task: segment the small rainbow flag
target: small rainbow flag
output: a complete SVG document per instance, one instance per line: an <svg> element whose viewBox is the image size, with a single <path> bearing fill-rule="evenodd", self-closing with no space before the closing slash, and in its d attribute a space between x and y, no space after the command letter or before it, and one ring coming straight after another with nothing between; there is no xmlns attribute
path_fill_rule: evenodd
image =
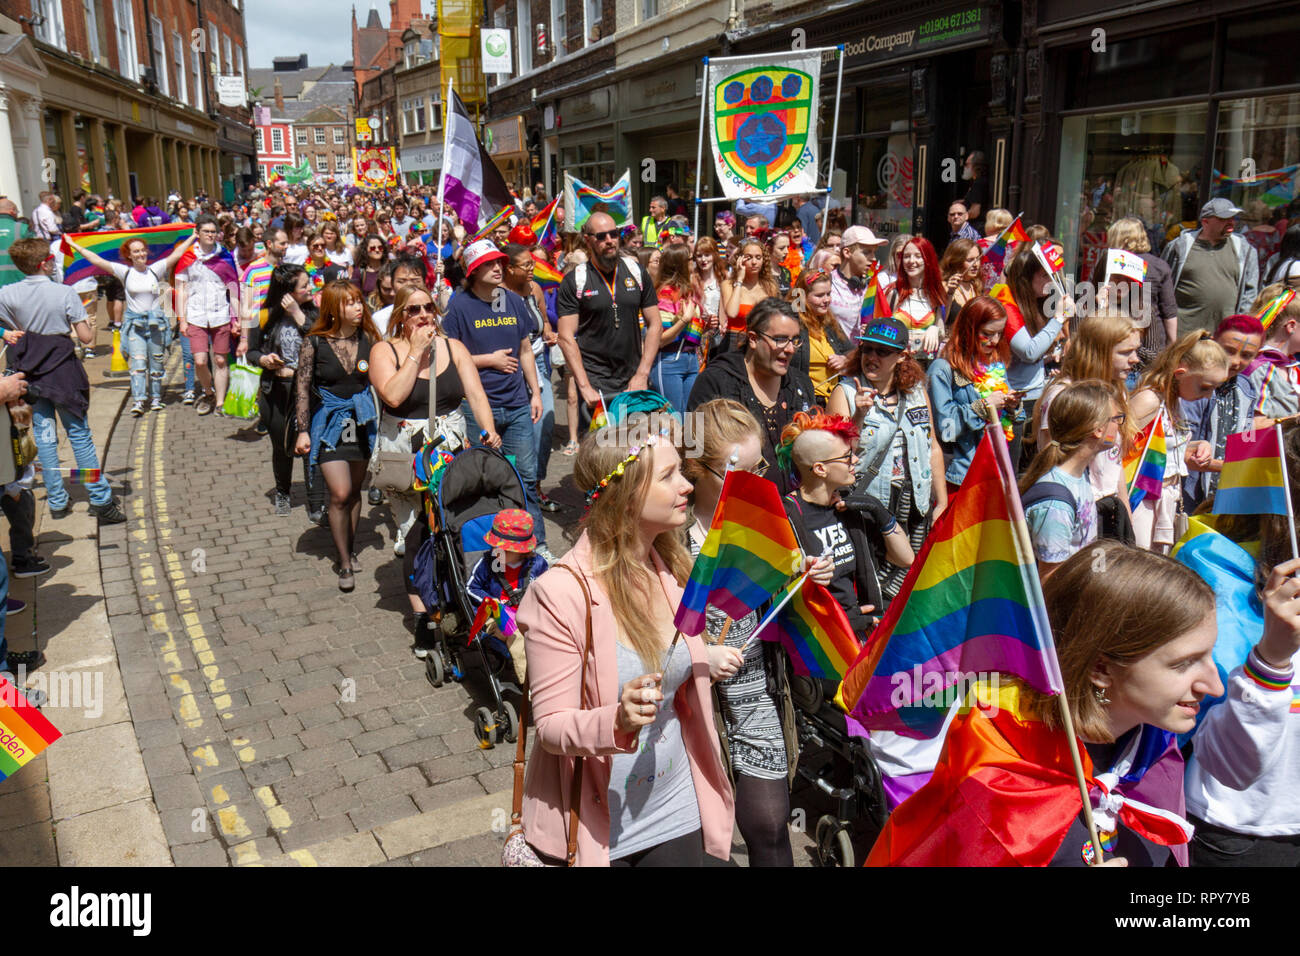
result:
<svg viewBox="0 0 1300 956"><path fill-rule="evenodd" d="M1167 450L1162 408L1147 426L1135 436L1133 444L1123 461L1124 472L1131 508L1136 508L1147 495L1157 500L1162 493L1165 474Z"/></svg>
<svg viewBox="0 0 1300 956"><path fill-rule="evenodd" d="M993 671L1019 676L1045 694L1064 693L1037 569L1005 439L999 426L988 425L962 485L933 528L896 598L843 680L837 699L868 729L891 730L911 737L930 738L940 732L949 710L942 693L966 675Z"/></svg>
<svg viewBox="0 0 1300 956"><path fill-rule="evenodd" d="M786 590L794 592L772 620L760 629L757 636L765 640L779 641L786 649L796 673L822 679L841 680L861 650L861 645L854 633L843 608L823 585L801 578Z"/></svg>
<svg viewBox="0 0 1300 956"><path fill-rule="evenodd" d="M58 471L67 483L76 484L89 484L100 481L102 475L102 469L64 468L59 468ZM41 470L39 462L35 466Z"/></svg>
<svg viewBox="0 0 1300 956"><path fill-rule="evenodd" d="M101 232L73 233L66 237L111 262L121 263L120 246L129 238L145 239L149 249L149 261L154 261L169 254L178 243L188 238L195 228L190 223L177 223L132 230L120 230ZM103 273L64 242L60 246L63 254L64 284L74 284L92 276Z"/></svg>
<svg viewBox="0 0 1300 956"><path fill-rule="evenodd" d="M603 395L598 393L598 399L596 404L592 407L591 414L591 419L589 427L589 432L597 430L604 427L608 424L608 419L605 401Z"/></svg>
<svg viewBox="0 0 1300 956"><path fill-rule="evenodd" d="M1008 227L993 240L983 253L984 260L990 264L1000 273L1004 267L1006 255L1010 242L1022 242L1029 241L1030 237L1023 227L1021 216L1019 214ZM982 247L987 240L981 240L980 244Z"/></svg>
<svg viewBox="0 0 1300 956"><path fill-rule="evenodd" d="M860 321L863 326L876 318L890 317L893 313L879 281L879 267L873 265L872 272L865 291L860 312Z"/></svg>
<svg viewBox="0 0 1300 956"><path fill-rule="evenodd" d="M514 609L507 605L502 604L499 600L491 597L486 597L481 603L470 628L467 646L477 638L489 620L493 621L503 638L508 638L516 632L515 613Z"/></svg>
<svg viewBox="0 0 1300 956"><path fill-rule="evenodd" d="M543 290L556 289L563 279L563 274L548 261L542 257L534 254L534 279Z"/></svg>
<svg viewBox="0 0 1300 956"><path fill-rule="evenodd" d="M705 627L705 609L710 603L738 620L765 603L800 570L802 554L774 483L747 472L729 470L726 474L719 503L703 545L692 569L673 625L684 635L699 635Z"/></svg>
<svg viewBox="0 0 1300 956"><path fill-rule="evenodd" d="M62 735L27 699L17 687L4 678L0 676L0 781L10 777Z"/></svg>
<svg viewBox="0 0 1300 956"><path fill-rule="evenodd" d="M1296 294L1294 290L1288 290L1276 298L1260 313L1259 318L1266 332L1279 314L1289 306L1294 299Z"/></svg>
<svg viewBox="0 0 1300 956"><path fill-rule="evenodd" d="M558 225L555 214L559 200L558 196L536 214L531 221L530 226L536 238L538 244L550 251L557 247L560 241Z"/></svg>
<svg viewBox="0 0 1300 956"><path fill-rule="evenodd" d="M506 205L493 216L471 236L464 241L462 248L478 240L488 237L495 228L508 220L511 215L516 211L512 205Z"/></svg>
<svg viewBox="0 0 1300 956"><path fill-rule="evenodd" d="M1213 514L1259 515L1264 514L1289 515L1284 466L1281 455L1282 441L1280 424L1270 429L1259 431L1251 430L1227 436L1224 457L1224 463L1213 504Z"/></svg>

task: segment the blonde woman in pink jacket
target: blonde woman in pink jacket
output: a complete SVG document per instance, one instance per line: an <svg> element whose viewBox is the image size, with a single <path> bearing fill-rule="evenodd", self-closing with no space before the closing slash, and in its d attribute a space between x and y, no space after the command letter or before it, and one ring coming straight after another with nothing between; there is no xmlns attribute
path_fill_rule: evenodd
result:
<svg viewBox="0 0 1300 956"><path fill-rule="evenodd" d="M687 521L691 485L683 476L671 435L609 427L586 438L575 461L574 480L587 491L590 508L576 546L530 587L517 616L525 641L536 738L526 771L522 817L527 842L548 862L563 863L567 848L571 791L576 757L583 757L576 864L587 866L701 866L706 855L729 859L735 806L713 723L711 682L735 675L742 661L736 649L704 644L697 636L674 639L673 621L692 562L680 534ZM580 574L591 596L593 646L582 682L588 604L582 585L568 568Z"/></svg>

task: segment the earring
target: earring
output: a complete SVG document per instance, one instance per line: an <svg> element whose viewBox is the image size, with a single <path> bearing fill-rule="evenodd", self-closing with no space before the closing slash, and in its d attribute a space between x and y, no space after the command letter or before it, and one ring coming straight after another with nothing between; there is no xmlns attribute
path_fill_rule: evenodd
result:
<svg viewBox="0 0 1300 956"><path fill-rule="evenodd" d="M1098 704L1105 705L1111 702L1107 694L1105 688L1095 685L1093 686L1093 694Z"/></svg>

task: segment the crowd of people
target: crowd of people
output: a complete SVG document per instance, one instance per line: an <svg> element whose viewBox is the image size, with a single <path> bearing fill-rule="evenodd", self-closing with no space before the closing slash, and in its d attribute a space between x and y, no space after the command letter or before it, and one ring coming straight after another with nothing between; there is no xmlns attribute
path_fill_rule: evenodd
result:
<svg viewBox="0 0 1300 956"><path fill-rule="evenodd" d="M1300 822L1291 799L1300 734L1291 692L1300 641L1300 591L1278 521L1247 517L1210 529L1249 558L1241 573L1256 614L1216 617L1215 588L1167 554L1214 498L1228 436L1300 413L1300 300L1292 299L1266 328L1258 316L1300 283L1300 254L1273 265L1266 286L1233 244L1234 205L1219 198L1157 259L1136 219L1110 225L1109 245L1150 261L1143 296L1117 277L1081 307L1046 264L1060 245L1043 225L993 258L1012 213L954 202L940 249L923 235L879 236L811 195L778 207L719 211L698 237L674 189L633 226L602 210L544 243L528 225L550 200L540 185L519 198L514 216L482 237L420 186L382 193L286 186L233 203L139 200L131 207L78 193L60 223L56 196L33 213L31 235L8 249L22 282L0 293L12 370L24 347L90 335L77 294L54 283L50 244L62 233L192 221L195 236L152 263L146 243L127 238L115 263L70 240L69 246L105 272L99 290L130 357L132 415L164 408L167 349L176 336L183 346L182 403L221 417L234 364L261 369L257 430L269 440L275 513L290 517L297 458L308 519L329 528L340 590L354 590L362 498L391 512L395 559L403 561L417 657L435 650L414 560L429 534L418 491L380 477L435 439L446 453L486 444L511 458L525 488L524 509L502 513L493 532L509 561L495 592L519 610L513 653L525 658L536 738L522 799L523 855L539 863L636 866L697 864L729 856L736 825L754 865L791 866L790 787L799 758L787 661L776 643L751 641L758 615L734 621L712 606L702 637L679 637L672 621L730 468L759 474L777 484L812 578L828 587L864 642L895 600L931 529L959 491L990 422L1006 434L1075 722L1093 770L1137 786L1144 771L1177 777L1156 808L1192 818L1191 844L1118 815L1110 823L1121 863L1222 865L1300 863ZM978 830L961 793L980 772L955 751L963 740L998 732L1026 775L1035 759L1056 773L1063 753L1017 750L1015 734L973 709L924 746L879 735L872 752L898 783L871 862L1086 864L1079 793L1034 823L1035 839L1013 849ZM43 385L32 416L51 512L68 511L52 437L57 410L82 468L96 467L83 416ZM560 511L547 470L553 452L574 457L573 482L587 501L570 550L547 541L544 514ZM1123 460L1157 417L1168 445L1163 487L1133 503ZM659 433L636 436L605 415L615 396L649 392L673 417ZM1054 728L1054 707L1021 686L1003 709ZM100 521L121 520L103 479L89 488ZM989 790L983 812L1021 819L1011 797ZM1132 749L1154 733L1161 744L1138 771ZM1288 430L1290 475L1300 474L1300 429ZM0 398L18 403L21 389L21 374L0 380ZM1089 574L1099 553L1112 571Z"/></svg>

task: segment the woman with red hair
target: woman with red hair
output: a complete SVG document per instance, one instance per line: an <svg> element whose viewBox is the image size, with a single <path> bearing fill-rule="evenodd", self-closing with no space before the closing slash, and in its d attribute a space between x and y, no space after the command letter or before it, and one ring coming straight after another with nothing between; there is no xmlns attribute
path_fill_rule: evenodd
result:
<svg viewBox="0 0 1300 956"><path fill-rule="evenodd" d="M920 236L913 236L904 243L895 262L896 278L893 292L894 314L909 327L910 349L927 365L937 354L945 334L945 317L948 301L936 252L928 240Z"/></svg>
<svg viewBox="0 0 1300 956"><path fill-rule="evenodd" d="M930 396L937 422L939 439L953 446L953 455L946 472L950 493L960 486L992 413L998 417L1010 443L1016 423L1022 416L1019 393L1011 391L1007 382L1007 369L1010 359L1009 344L1006 337L1007 312L997 300L985 294L970 300L958 313L941 357L934 362L929 371Z"/></svg>

